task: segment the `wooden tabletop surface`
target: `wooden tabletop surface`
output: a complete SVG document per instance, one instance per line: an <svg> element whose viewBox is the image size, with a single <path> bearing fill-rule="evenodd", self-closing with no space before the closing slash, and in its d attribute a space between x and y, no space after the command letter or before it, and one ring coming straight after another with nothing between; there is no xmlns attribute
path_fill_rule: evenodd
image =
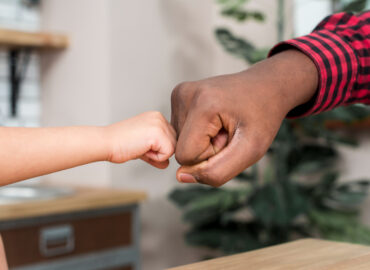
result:
<svg viewBox="0 0 370 270"><path fill-rule="evenodd" d="M211 260L173 268L167 270L263 270L317 270L370 270L370 247L360 245L334 242L310 239L305 239L258 250Z"/></svg>
<svg viewBox="0 0 370 270"><path fill-rule="evenodd" d="M53 214L57 214L88 210L125 205L136 204L146 199L146 193L138 191L118 190L99 188L94 189L90 188L76 188L76 192L74 194L67 196L49 200L44 200L7 204L0 205L0 222L7 220L41 216Z"/></svg>

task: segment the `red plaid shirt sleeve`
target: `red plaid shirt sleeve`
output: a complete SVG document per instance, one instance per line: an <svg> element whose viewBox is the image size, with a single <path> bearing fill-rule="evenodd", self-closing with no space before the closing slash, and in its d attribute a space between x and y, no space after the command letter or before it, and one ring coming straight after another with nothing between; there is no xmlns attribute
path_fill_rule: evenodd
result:
<svg viewBox="0 0 370 270"><path fill-rule="evenodd" d="M293 109L288 115L289 118L301 117L322 112L339 106L357 103L370 104L370 10L361 14L355 15L348 13L339 13L328 17L319 24L311 34L301 37L283 42L275 46L270 52L270 56L293 47L299 50L309 56L315 64L319 73L319 84L318 89L314 97L308 102Z"/></svg>

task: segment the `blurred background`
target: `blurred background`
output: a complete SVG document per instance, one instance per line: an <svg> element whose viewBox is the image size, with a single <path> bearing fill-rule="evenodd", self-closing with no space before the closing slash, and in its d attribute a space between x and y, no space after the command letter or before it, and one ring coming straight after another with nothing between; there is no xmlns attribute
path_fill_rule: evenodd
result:
<svg viewBox="0 0 370 270"><path fill-rule="evenodd" d="M16 115L11 116L9 50L4 47L0 52L0 124L6 126L27 126L104 125L131 117L144 111L157 110L170 118L170 97L173 87L179 82L239 71L264 58L271 47L282 40L307 34L327 15L344 10L357 12L370 7L370 1L362 0L174 0L131 1L119 0L50 0L44 1L0 0L0 27L25 31L43 31L66 34L71 42L67 48L59 50L32 50L21 82ZM369 110L361 106L352 106L317 116L286 122L267 156L256 166L248 170L223 188L213 189L201 186L186 186L178 184L175 178L176 162L173 158L169 169L163 171L157 170L139 161L118 165L103 163L92 164L30 180L27 185L54 184L70 187L112 188L116 190L142 190L149 196L140 205L140 250L143 270L156 270L198 261L206 258L250 250L307 236L370 244L370 214L367 210L370 204L366 193L370 177L370 139Z"/></svg>

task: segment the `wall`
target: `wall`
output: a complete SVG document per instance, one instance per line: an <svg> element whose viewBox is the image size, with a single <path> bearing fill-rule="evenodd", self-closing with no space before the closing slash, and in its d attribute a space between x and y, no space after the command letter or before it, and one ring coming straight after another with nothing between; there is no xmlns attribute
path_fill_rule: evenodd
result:
<svg viewBox="0 0 370 270"><path fill-rule="evenodd" d="M309 1L305 0L295 0L294 17L294 23L295 27L294 32L295 36L300 36L305 35L311 32L321 20L332 13L331 10L332 6L331 4L331 0L313 0Z"/></svg>
<svg viewBox="0 0 370 270"><path fill-rule="evenodd" d="M68 33L71 43L69 48L60 52L53 51L43 55L42 62L42 106L43 110L42 121L42 126L85 125L103 125L110 122L110 59L108 13L108 2L84 0L72 1L49 1L43 1L42 10L42 21L43 29ZM111 182L109 166L104 163L97 163L83 166L44 177L44 179L54 182L76 185L109 186Z"/></svg>

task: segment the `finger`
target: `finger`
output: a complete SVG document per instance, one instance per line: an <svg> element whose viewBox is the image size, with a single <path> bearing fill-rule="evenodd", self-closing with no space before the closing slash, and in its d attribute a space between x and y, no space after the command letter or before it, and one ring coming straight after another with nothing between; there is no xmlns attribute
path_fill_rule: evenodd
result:
<svg viewBox="0 0 370 270"><path fill-rule="evenodd" d="M141 159L142 160L155 167L160 169L164 169L168 167L169 165L169 160L167 160L160 162L152 160L149 158L145 156L142 156Z"/></svg>
<svg viewBox="0 0 370 270"><path fill-rule="evenodd" d="M215 154L216 154L222 150L227 145L229 138L228 133L223 127L215 137L211 139L211 143L214 149Z"/></svg>
<svg viewBox="0 0 370 270"><path fill-rule="evenodd" d="M172 125L168 122L166 123L167 127L167 132L166 132L175 150L176 142L177 144L177 139L176 132Z"/></svg>
<svg viewBox="0 0 370 270"><path fill-rule="evenodd" d="M177 85L173 91L172 90L171 99L171 124L175 130L178 138L178 137L187 117L187 112L191 102L190 94L190 92L195 89L192 89L191 83L182 83L178 85Z"/></svg>
<svg viewBox="0 0 370 270"><path fill-rule="evenodd" d="M176 147L176 158L180 165L193 165L205 160L210 157L216 154L217 149L214 148L212 142L217 142L217 147L223 147L219 143L224 141L223 138L226 137L222 134L218 137L216 137L223 128L223 124L219 115L211 111L201 107L193 109L188 115L180 134Z"/></svg>
<svg viewBox="0 0 370 270"><path fill-rule="evenodd" d="M152 160L154 161L161 162L167 160L173 155L174 151L174 146L172 142L171 142L169 138L164 139L166 140L161 139L161 142L158 142L152 145L150 150L145 153L144 156L146 156Z"/></svg>
<svg viewBox="0 0 370 270"><path fill-rule="evenodd" d="M166 139L168 140L166 144L167 145L165 149L168 151L167 155L164 155L168 158L167 159L171 157L175 152L176 145L177 143L176 132L170 123L166 121L166 133L167 137Z"/></svg>
<svg viewBox="0 0 370 270"><path fill-rule="evenodd" d="M177 138L177 136L176 138L177 133L173 126L169 123L168 124L172 137L175 139L175 143Z"/></svg>
<svg viewBox="0 0 370 270"><path fill-rule="evenodd" d="M176 142L175 138L173 136L166 126L163 129L163 125L162 128L157 131L157 132L153 134L153 141L151 142L150 149L144 155L148 157L154 161L161 162L167 160L174 154Z"/></svg>
<svg viewBox="0 0 370 270"><path fill-rule="evenodd" d="M222 150L217 154L209 159L193 166L182 166L177 172L177 178L180 182L191 183L197 182L207 184L215 187L219 187L259 160L263 156L264 148L259 147L260 145L256 139L244 137L241 131L237 129L230 143Z"/></svg>

